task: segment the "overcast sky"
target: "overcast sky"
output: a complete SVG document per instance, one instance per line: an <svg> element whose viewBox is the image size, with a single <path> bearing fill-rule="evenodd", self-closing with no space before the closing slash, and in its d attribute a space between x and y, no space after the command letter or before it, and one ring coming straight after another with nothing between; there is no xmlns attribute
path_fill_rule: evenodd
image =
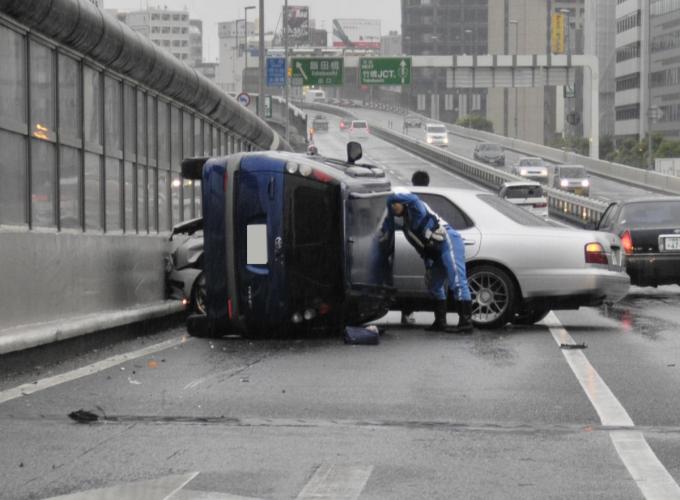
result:
<svg viewBox="0 0 680 500"><path fill-rule="evenodd" d="M244 17L244 7L259 4L258 0L104 0L104 7L126 11L149 7L166 6L170 9L188 9L192 18L204 20L204 60L215 61L218 57L217 23ZM381 19L381 34L386 34L391 30L401 31L401 13L400 0L289 0L289 5L310 6L310 19L316 20L316 27L331 31L333 18L362 18ZM282 10L283 0L265 0L265 22L267 31L275 28ZM255 9L248 12L249 21L257 16Z"/></svg>

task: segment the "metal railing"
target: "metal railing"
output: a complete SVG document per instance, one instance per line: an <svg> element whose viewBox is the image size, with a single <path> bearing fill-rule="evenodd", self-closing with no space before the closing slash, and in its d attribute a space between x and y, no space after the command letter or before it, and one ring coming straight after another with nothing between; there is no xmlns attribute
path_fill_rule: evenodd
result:
<svg viewBox="0 0 680 500"><path fill-rule="evenodd" d="M421 141L407 135L370 123L372 133L376 136L454 173L491 189L498 189L505 181L521 181L523 178L440 148L426 144ZM604 202L547 187L545 189L548 200L549 212L551 216L585 227L598 222L608 205ZM304 107L353 119L357 118L353 113L345 109L330 105L314 103L306 103Z"/></svg>

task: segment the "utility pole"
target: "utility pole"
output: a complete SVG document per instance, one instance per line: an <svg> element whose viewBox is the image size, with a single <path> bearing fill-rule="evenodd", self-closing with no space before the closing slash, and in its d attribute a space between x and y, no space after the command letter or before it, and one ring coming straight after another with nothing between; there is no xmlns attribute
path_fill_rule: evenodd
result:
<svg viewBox="0 0 680 500"><path fill-rule="evenodd" d="M289 81L288 46L288 0L284 0L283 30L284 38L284 47L285 69L285 112L286 116L285 123L285 138L288 143L290 139L290 121L289 98Z"/></svg>
<svg viewBox="0 0 680 500"><path fill-rule="evenodd" d="M264 0L259 0L259 47L258 51L259 63L259 87L258 92L260 96L257 112L258 116L263 119L265 118L265 98L264 94L265 90L265 55L264 32L265 28L264 17Z"/></svg>
<svg viewBox="0 0 680 500"><path fill-rule="evenodd" d="M651 46L652 38L651 8L649 2L647 5L647 35L646 39L647 43L647 106L647 124L648 146L647 157L648 155L648 170L654 170L653 159L653 153L652 149L653 145L652 136L652 125L653 121L652 98L652 50Z"/></svg>
<svg viewBox="0 0 680 500"><path fill-rule="evenodd" d="M514 82L514 134L515 138L519 138L518 131L518 117L519 113L518 104L518 88L516 82ZM519 22L518 20L510 19L508 24L514 25L515 37L515 42L514 51L515 57L518 53L518 30ZM516 67L515 69L512 71L516 71Z"/></svg>

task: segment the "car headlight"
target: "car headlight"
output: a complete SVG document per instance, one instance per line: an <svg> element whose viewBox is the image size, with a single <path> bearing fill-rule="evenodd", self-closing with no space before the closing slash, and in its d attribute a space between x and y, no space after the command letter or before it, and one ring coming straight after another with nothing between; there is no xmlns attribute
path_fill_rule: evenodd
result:
<svg viewBox="0 0 680 500"><path fill-rule="evenodd" d="M443 140L444 144L448 144L449 140L448 141L448 137L445 137Z"/></svg>
<svg viewBox="0 0 680 500"><path fill-rule="evenodd" d="M581 183L582 187L589 187L590 183L588 179L584 179Z"/></svg>
<svg viewBox="0 0 680 500"><path fill-rule="evenodd" d="M427 137L427 139L426 140L428 144L432 144L433 140L431 137Z"/></svg>
<svg viewBox="0 0 680 500"><path fill-rule="evenodd" d="M523 176L529 175L528 174L528 170L526 169L521 169L520 171L520 175Z"/></svg>
<svg viewBox="0 0 680 500"><path fill-rule="evenodd" d="M568 187L569 183L568 180L564 179L560 181L561 188L562 187Z"/></svg>

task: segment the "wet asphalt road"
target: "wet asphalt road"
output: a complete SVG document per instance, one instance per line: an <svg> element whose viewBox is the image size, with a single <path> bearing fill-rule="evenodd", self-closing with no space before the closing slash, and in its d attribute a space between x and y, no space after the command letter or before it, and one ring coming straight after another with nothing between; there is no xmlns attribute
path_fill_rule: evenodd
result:
<svg viewBox="0 0 680 500"><path fill-rule="evenodd" d="M0 377L0 399L6 390L88 365L93 373L35 393L0 403L0 499L40 498L177 474L199 473L172 498L234 499L357 498L366 499L481 498L644 498L611 441L612 429L604 426L546 324L478 332L468 338L423 331L433 315L419 312L415 327L402 327L396 312L379 321L388 328L379 346L345 346L340 339L326 338L250 341L238 338L207 340L186 337L183 327L75 355L62 354L59 365L45 359ZM621 302L613 307L557 312L557 317L576 342L587 343L584 353L593 369L610 388L669 474L680 481L680 286L635 289ZM372 138L365 146L368 160L389 165L395 179L407 184L412 171L425 165ZM95 362L174 339L177 345L96 371ZM326 496L304 494L323 470L338 470L338 482L326 484ZM316 139L323 153L343 154L345 139L336 132ZM105 421L90 425L75 424L66 415L80 408L97 412ZM432 169L433 183L467 183L438 169ZM154 498L138 492L133 498Z"/></svg>

